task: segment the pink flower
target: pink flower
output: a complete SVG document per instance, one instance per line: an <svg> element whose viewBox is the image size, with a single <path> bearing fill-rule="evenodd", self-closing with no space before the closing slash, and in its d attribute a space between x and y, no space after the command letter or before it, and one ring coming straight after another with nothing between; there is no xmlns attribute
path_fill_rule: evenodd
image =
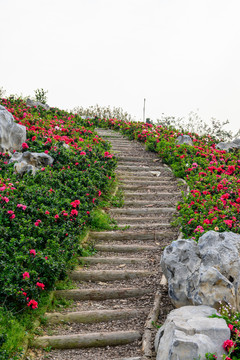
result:
<svg viewBox="0 0 240 360"><path fill-rule="evenodd" d="M45 215L46 213L47 215L51 213L49 211L45 211Z"/></svg>
<svg viewBox="0 0 240 360"><path fill-rule="evenodd" d="M45 150L44 153L48 154L49 151L47 150Z"/></svg>
<svg viewBox="0 0 240 360"><path fill-rule="evenodd" d="M81 150L80 155L86 155L86 152L82 151Z"/></svg>
<svg viewBox="0 0 240 360"><path fill-rule="evenodd" d="M60 218L59 217L59 215L57 214L53 217L56 219Z"/></svg>
<svg viewBox="0 0 240 360"><path fill-rule="evenodd" d="M30 301L27 305L28 306L32 306L32 309L34 309L38 308L38 303L34 300L33 299L31 300Z"/></svg>
<svg viewBox="0 0 240 360"><path fill-rule="evenodd" d="M37 281L36 286L41 288L43 291L45 286L43 283L38 282Z"/></svg>
<svg viewBox="0 0 240 360"><path fill-rule="evenodd" d="M99 189L98 193L98 196L101 196L101 191Z"/></svg>
<svg viewBox="0 0 240 360"><path fill-rule="evenodd" d="M36 140L36 136L33 136L32 139L32 141L35 141Z"/></svg>
<svg viewBox="0 0 240 360"><path fill-rule="evenodd" d="M36 251L34 249L30 249L32 250L29 250L30 255L33 254L31 255L36 256Z"/></svg>
<svg viewBox="0 0 240 360"><path fill-rule="evenodd" d="M233 347L236 345L232 340L226 340L223 344L223 348L227 350L228 351Z"/></svg>
<svg viewBox="0 0 240 360"><path fill-rule="evenodd" d="M93 198L92 202L94 203L96 199L97 198Z"/></svg>
<svg viewBox="0 0 240 360"><path fill-rule="evenodd" d="M23 279L28 278L30 278L30 276L28 272L24 272L23 275Z"/></svg>
<svg viewBox="0 0 240 360"><path fill-rule="evenodd" d="M78 211L74 209L72 210L71 211L71 215L74 216L74 215L77 216L78 215Z"/></svg>
<svg viewBox="0 0 240 360"><path fill-rule="evenodd" d="M75 208L80 204L80 200L76 200L72 202L71 203L72 207Z"/></svg>
<svg viewBox="0 0 240 360"><path fill-rule="evenodd" d="M22 148L25 149L29 148L30 147L26 144L28 143L22 143Z"/></svg>
<svg viewBox="0 0 240 360"><path fill-rule="evenodd" d="M15 212L11 210L10 210L6 212L9 214L13 214Z"/></svg>

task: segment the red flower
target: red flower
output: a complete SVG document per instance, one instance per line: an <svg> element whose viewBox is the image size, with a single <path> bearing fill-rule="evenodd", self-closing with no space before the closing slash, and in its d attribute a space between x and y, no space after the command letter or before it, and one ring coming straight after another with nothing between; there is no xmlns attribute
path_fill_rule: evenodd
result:
<svg viewBox="0 0 240 360"><path fill-rule="evenodd" d="M26 144L28 143L22 143L22 148L25 149L29 148L30 147Z"/></svg>
<svg viewBox="0 0 240 360"><path fill-rule="evenodd" d="M74 209L72 210L71 211L71 215L74 216L74 215L77 216L78 215L78 211Z"/></svg>
<svg viewBox="0 0 240 360"><path fill-rule="evenodd" d="M32 309L34 309L38 308L38 303L34 300L33 299L31 300L30 301L27 305L28 306L32 306Z"/></svg>
<svg viewBox="0 0 240 360"><path fill-rule="evenodd" d="M23 279L28 278L30 278L30 276L28 272L24 272L23 275Z"/></svg>
<svg viewBox="0 0 240 360"><path fill-rule="evenodd" d="M35 141L36 140L36 136L33 136L32 139L32 141Z"/></svg>
<svg viewBox="0 0 240 360"><path fill-rule="evenodd" d="M37 281L36 286L41 288L43 291L45 286L43 283L38 282Z"/></svg>
<svg viewBox="0 0 240 360"><path fill-rule="evenodd" d="M30 255L33 254L31 255L36 256L36 251L34 249L30 249L32 250L29 250Z"/></svg>

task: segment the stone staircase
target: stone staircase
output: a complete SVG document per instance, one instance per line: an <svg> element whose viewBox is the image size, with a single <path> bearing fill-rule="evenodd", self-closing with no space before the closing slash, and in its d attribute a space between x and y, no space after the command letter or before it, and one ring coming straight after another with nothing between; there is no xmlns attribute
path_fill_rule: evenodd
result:
<svg viewBox="0 0 240 360"><path fill-rule="evenodd" d="M119 230L115 231L95 232L90 233L90 239L95 245L98 254L92 257L84 257L79 259L86 264L72 272L69 277L78 285L76 289L56 291L54 296L73 300L73 303L67 310L46 314L47 324L44 329L44 336L38 336L32 341L29 359L33 359L86 360L133 360L154 359L154 354L152 346L156 329L154 325L158 318L160 311L161 315L171 307L163 295L164 286L160 284L162 276L159 265L162 249L173 240L177 238L177 229L172 227L170 223L176 210L176 202L181 199L182 188L167 167L163 166L156 155L146 152L141 144L134 141L131 142L119 134L110 130L99 130L98 134L112 143L112 147L119 159L117 173L120 185L124 192L124 207L111 209L110 213L115 219L120 227L128 227L123 231ZM44 348L50 350L47 354L38 349Z"/></svg>

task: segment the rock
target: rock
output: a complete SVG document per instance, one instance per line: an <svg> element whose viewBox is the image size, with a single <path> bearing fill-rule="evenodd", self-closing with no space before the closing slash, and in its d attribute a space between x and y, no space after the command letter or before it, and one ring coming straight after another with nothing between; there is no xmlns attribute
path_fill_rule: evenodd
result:
<svg viewBox="0 0 240 360"><path fill-rule="evenodd" d="M231 142L220 142L216 145L216 149L217 147L218 149L227 151L231 149L238 148L236 149L240 149L240 138L236 139L238 138L235 139Z"/></svg>
<svg viewBox="0 0 240 360"><path fill-rule="evenodd" d="M22 125L20 125L14 122L14 120L13 116L10 112L6 110L6 108L0 105L0 146L2 151L4 152L8 150L11 152L14 150L19 150L23 147L20 146L26 141L26 127Z"/></svg>
<svg viewBox="0 0 240 360"><path fill-rule="evenodd" d="M193 144L191 137L188 135L180 135L176 140L177 143L181 145L182 144L194 145Z"/></svg>
<svg viewBox="0 0 240 360"><path fill-rule="evenodd" d="M44 104L40 102L29 99L27 99L26 105L30 107L34 107L34 106L38 107L38 106L42 107L46 110L49 110L50 108L50 106L46 104Z"/></svg>
<svg viewBox="0 0 240 360"><path fill-rule="evenodd" d="M200 358L205 360L205 355L207 352L216 353L218 358L222 355L226 353L222 346L225 341L230 338L230 331L224 319L216 318L209 318L212 314L216 313L216 310L210 307L202 305L203 306L185 306L170 312L164 324L159 330L155 339L155 348L157 355L156 360L191 360Z"/></svg>
<svg viewBox="0 0 240 360"><path fill-rule="evenodd" d="M28 151L21 153L15 152L9 161L9 164L13 162L17 162L14 165L15 171L21 175L22 175L26 172L32 172L34 176L36 172L36 171L42 168L52 164L54 160L52 157L47 154L43 153L32 153Z"/></svg>
<svg viewBox="0 0 240 360"><path fill-rule="evenodd" d="M168 281L168 287L169 295L173 303L177 307L188 305L206 305L218 308L220 301L228 303L236 309L240 310L240 300L238 296L240 277L240 235L230 232L219 233L214 231L209 231L199 238L198 244L190 239L186 240L182 239L175 241L170 245L165 248L161 260L161 266L164 274Z"/></svg>

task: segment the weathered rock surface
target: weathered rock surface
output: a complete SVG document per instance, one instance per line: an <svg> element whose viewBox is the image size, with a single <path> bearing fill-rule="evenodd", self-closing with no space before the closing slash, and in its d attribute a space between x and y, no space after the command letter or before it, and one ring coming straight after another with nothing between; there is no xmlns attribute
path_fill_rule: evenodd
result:
<svg viewBox="0 0 240 360"><path fill-rule="evenodd" d="M181 145L182 144L194 145L193 144L191 137L188 135L180 135L176 140L177 143Z"/></svg>
<svg viewBox="0 0 240 360"><path fill-rule="evenodd" d="M191 360L200 358L205 360L205 354L208 352L216 353L218 357L224 354L226 354L222 346L223 342L230 338L230 331L224 319L214 318L209 318L212 314L216 313L216 310L207 306L185 306L170 312L164 324L159 330L155 339L155 349L157 353L157 360Z"/></svg>
<svg viewBox="0 0 240 360"><path fill-rule="evenodd" d="M21 148L22 142L23 144L26 140L26 127L22 125L20 125L14 122L14 120L13 116L10 112L6 110L6 108L0 105L0 144L1 150L5 152L7 149L11 152L14 150L20 150Z"/></svg>
<svg viewBox="0 0 240 360"><path fill-rule="evenodd" d="M38 106L42 107L46 110L49 110L50 108L50 106L46 104L44 104L40 102L29 99L27 99L26 105L30 107Z"/></svg>
<svg viewBox="0 0 240 360"><path fill-rule="evenodd" d="M219 233L214 231L209 231L199 238L198 244L194 241L190 239L186 240L182 239L175 241L170 245L165 248L161 260L162 270L168 281L169 296L176 307L187 305L206 305L218 308L219 301L225 302L239 310L240 308L240 300L238 296L240 277L240 235L230 232Z"/></svg>
<svg viewBox="0 0 240 360"><path fill-rule="evenodd" d="M240 138L237 138L235 139L231 142L219 142L216 146L216 148L227 151L231 149L238 148L236 149L240 149Z"/></svg>
<svg viewBox="0 0 240 360"><path fill-rule="evenodd" d="M9 163L16 162L14 165L15 171L21 175L22 175L27 172L32 172L34 176L36 171L42 168L52 164L54 160L52 157L47 154L43 153L32 153L28 151L27 151L23 153L21 153L15 152L9 161Z"/></svg>

